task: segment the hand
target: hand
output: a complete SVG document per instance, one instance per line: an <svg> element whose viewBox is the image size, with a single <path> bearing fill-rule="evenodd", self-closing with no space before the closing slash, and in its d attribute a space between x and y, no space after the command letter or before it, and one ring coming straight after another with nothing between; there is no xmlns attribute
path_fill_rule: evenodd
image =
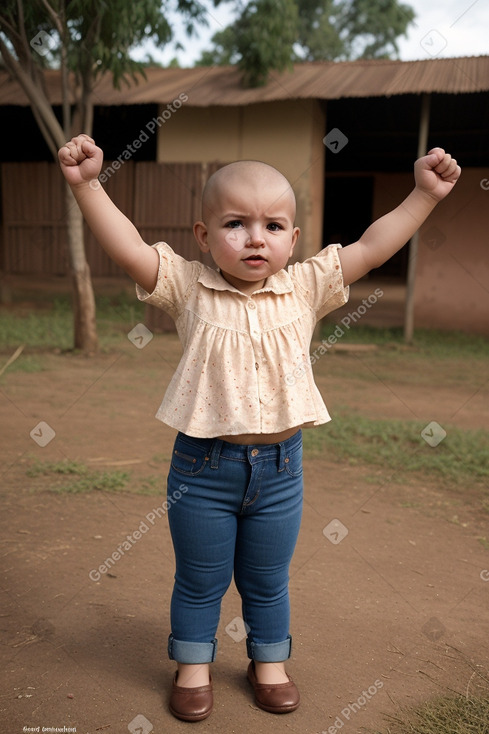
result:
<svg viewBox="0 0 489 734"><path fill-rule="evenodd" d="M96 146L94 140L86 134L80 134L64 145L58 152L58 157L61 169L68 183L75 186L84 183L96 180L100 172L103 161L103 153L101 149Z"/></svg>
<svg viewBox="0 0 489 734"><path fill-rule="evenodd" d="M423 190L433 198L438 201L442 199L451 191L461 174L461 168L453 158L441 148L434 148L425 156L417 160L415 164L415 179L417 188Z"/></svg>

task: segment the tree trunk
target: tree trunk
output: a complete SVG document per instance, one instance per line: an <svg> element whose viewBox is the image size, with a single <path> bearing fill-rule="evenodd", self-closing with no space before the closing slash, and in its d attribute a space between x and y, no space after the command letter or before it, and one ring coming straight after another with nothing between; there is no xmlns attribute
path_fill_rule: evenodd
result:
<svg viewBox="0 0 489 734"><path fill-rule="evenodd" d="M96 329L96 307L89 266L86 259L84 244L83 217L69 187L66 183L65 188L66 194L65 198L67 215L69 259L71 275L73 284L74 334L74 348L89 354L98 351L98 341Z"/></svg>

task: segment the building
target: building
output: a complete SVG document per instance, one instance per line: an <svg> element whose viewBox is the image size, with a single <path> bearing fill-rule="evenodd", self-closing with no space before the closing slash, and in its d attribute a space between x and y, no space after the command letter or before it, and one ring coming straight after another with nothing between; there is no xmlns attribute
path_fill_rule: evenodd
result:
<svg viewBox="0 0 489 734"><path fill-rule="evenodd" d="M148 69L146 81L116 90L106 77L96 86L94 135L106 154L105 183L119 205L136 223L148 241L167 240L188 257L199 257L192 241L191 224L199 215L200 190L208 175L220 165L242 158L261 159L279 168L291 181L298 201L297 222L302 231L296 254L302 260L330 242L348 243L357 239L370 222L399 203L413 185L413 164L420 150L438 145L450 151L463 167L463 176L451 196L440 204L420 232L411 278L414 283L414 325L489 333L489 266L486 254L489 228L489 56L404 62L389 60L303 63L288 72L272 75L268 85L254 90L241 87L239 71L232 67L199 67L191 69ZM52 272L65 267L60 177L41 139L21 89L4 74L0 76L0 93L4 134L0 149L3 213L0 268L5 272ZM393 259L352 288L352 300L369 293L381 280L386 297L374 309L378 322L391 323L403 318L410 250L406 247ZM115 274L117 270L90 240L89 257L93 274ZM54 105L60 103L57 71L47 73L49 95Z"/></svg>

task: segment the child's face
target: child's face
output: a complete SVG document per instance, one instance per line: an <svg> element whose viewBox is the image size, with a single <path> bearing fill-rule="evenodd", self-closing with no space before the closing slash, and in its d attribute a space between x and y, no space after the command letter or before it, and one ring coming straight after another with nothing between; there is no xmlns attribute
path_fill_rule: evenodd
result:
<svg viewBox="0 0 489 734"><path fill-rule="evenodd" d="M249 172L242 174L229 176L213 193L205 208L205 221L194 224L194 232L202 252L209 252L226 280L243 292L250 293L264 286L266 278L284 268L292 254L300 230L294 226L295 200L290 185L284 186L284 177L254 175Z"/></svg>

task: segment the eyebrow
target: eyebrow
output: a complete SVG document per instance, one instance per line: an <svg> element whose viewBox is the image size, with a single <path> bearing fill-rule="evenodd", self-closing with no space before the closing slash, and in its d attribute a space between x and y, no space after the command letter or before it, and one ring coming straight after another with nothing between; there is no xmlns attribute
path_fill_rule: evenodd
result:
<svg viewBox="0 0 489 734"><path fill-rule="evenodd" d="M226 220L230 221L234 219L238 220L247 218L250 215L242 213L238 213L235 211L229 211L220 218L221 222ZM286 216L274 216L265 214L264 217L270 222L276 221L277 222L286 222L290 221L290 218Z"/></svg>

